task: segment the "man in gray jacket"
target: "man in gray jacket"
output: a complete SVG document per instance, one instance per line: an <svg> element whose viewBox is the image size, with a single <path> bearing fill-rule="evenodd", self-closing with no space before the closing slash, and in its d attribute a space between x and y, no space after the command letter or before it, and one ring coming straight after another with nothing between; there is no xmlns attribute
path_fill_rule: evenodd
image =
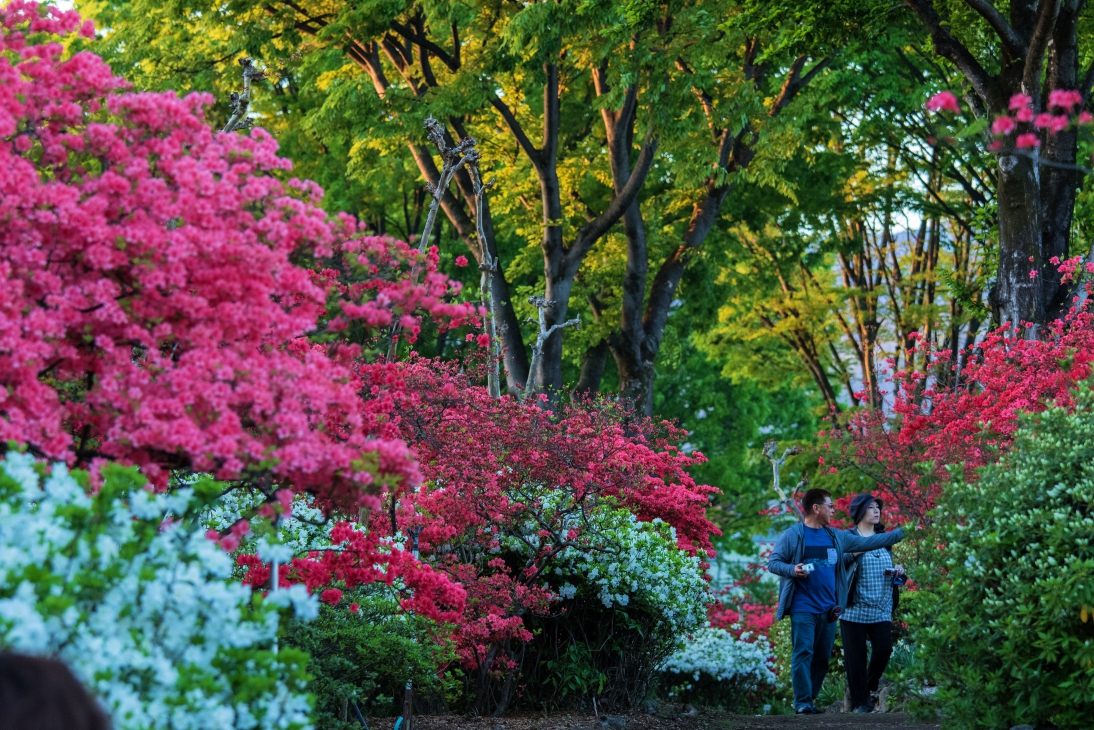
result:
<svg viewBox="0 0 1094 730"><path fill-rule="evenodd" d="M791 633L793 650L791 663L795 710L800 714L818 714L823 711L816 708L814 703L824 681L835 637L836 619L847 603L848 577L842 560L844 552L865 552L890 546L902 540L905 534L901 528L869 537L828 527L833 511L830 492L816 488L807 490L802 500L803 522L790 528L779 536L768 562L768 571L781 577L776 622L788 614L791 619Z"/></svg>

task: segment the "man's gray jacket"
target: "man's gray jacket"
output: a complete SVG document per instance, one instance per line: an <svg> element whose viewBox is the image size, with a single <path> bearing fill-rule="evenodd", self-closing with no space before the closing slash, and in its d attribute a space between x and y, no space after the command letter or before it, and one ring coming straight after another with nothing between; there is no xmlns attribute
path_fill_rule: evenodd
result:
<svg viewBox="0 0 1094 730"><path fill-rule="evenodd" d="M804 523L799 523L780 534L767 564L768 571L780 577L779 600L775 620L780 620L789 613L798 581L807 579L799 579L794 576L795 566L802 562L804 551ZM842 609L846 609L848 594L848 571L844 565L843 556L845 552L866 552L891 546L904 538L904 532L901 528L864 538L859 534L825 527L837 551L835 570L837 600Z"/></svg>

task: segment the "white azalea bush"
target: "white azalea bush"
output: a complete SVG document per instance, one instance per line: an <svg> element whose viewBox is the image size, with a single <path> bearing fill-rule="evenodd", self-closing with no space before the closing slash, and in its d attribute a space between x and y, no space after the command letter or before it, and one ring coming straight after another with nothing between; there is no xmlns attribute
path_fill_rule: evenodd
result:
<svg viewBox="0 0 1094 730"><path fill-rule="evenodd" d="M549 615L526 615L524 624L534 635L525 653L544 658L524 670L529 696L546 705L562 705L570 699L598 696L604 704L636 705L646 698L658 668L679 645L685 635L705 623L710 594L700 557L678 548L674 528L660 520L645 522L610 498L574 510L564 494L548 495L536 506L545 524L558 525L557 532L570 534L569 544L549 559L544 582L555 598ZM516 534L501 537L502 554L518 554L522 563L540 549L537 523L528 523Z"/></svg>
<svg viewBox="0 0 1094 730"><path fill-rule="evenodd" d="M313 505L313 499L308 495L294 495L291 504L291 514L281 515L277 521L276 535L269 525L269 519L254 517L267 498L259 492L240 488L228 492L207 507L201 514L200 520L208 528L224 534L242 518L251 521L252 531L242 537L240 547L244 552L263 552L273 545L284 546L287 550L281 550L280 561L285 562L292 557L305 555L311 551L331 548L330 533L336 520L330 519L319 509Z"/></svg>
<svg viewBox="0 0 1094 730"><path fill-rule="evenodd" d="M658 518L649 522L641 521L629 510L616 506L612 500L603 500L594 509L567 517L574 525L563 522L563 530L571 527L578 528L577 546L565 548L551 560L550 582L557 597L566 600L578 597L594 599L608 609L634 607L656 615L664 630L678 638L706 621L706 605L710 602L709 585L704 575L699 556L688 554L677 546L675 529ZM538 542L535 536L536 525L528 525L527 535L502 541L507 547L523 555L529 555ZM552 509L552 499L544 499L543 512Z"/></svg>
<svg viewBox="0 0 1094 730"><path fill-rule="evenodd" d="M771 666L772 648L764 636L753 637L747 632L742 633L739 638L724 628L705 627L698 630L687 639L683 647L672 655L665 663L664 670L673 674L689 676L696 682L706 675L718 682L733 681L750 688L757 688L763 684L775 684L776 678Z"/></svg>
<svg viewBox="0 0 1094 730"><path fill-rule="evenodd" d="M556 561L555 574L567 578L558 591L564 597L576 595L579 589L595 596L606 608L627 607L634 601L657 614L670 632L680 635L700 625L706 618L706 605L709 601L709 588L698 558L677 547L675 529L658 519L651 522L639 521L635 515L624 509L603 509L596 517L596 543L586 549L566 548Z"/></svg>
<svg viewBox="0 0 1094 730"><path fill-rule="evenodd" d="M232 578L233 562L206 534L197 516L217 487L204 479L170 494L151 494L136 469L107 465L99 491L91 493L86 472L69 472L62 463L48 467L24 454L9 452L0 465L0 649L58 657L67 663L110 713L116 730L310 729L306 673L307 655L296 649L277 649L277 635L284 605L291 604L300 619L316 615L317 603L303 591L278 591L277 600L263 600Z"/></svg>
<svg viewBox="0 0 1094 730"><path fill-rule="evenodd" d="M696 631L686 639L683 646L670 657L662 667L672 696L701 699L708 703L728 705L735 710L745 695L776 685L776 677L772 669L773 649L766 637L742 633L738 636L723 628L706 627Z"/></svg>

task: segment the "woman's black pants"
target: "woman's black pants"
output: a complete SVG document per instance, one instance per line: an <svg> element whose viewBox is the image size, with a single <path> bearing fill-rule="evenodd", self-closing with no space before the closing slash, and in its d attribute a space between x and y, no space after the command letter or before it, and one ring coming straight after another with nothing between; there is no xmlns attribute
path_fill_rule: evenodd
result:
<svg viewBox="0 0 1094 730"><path fill-rule="evenodd" d="M892 621L873 623L858 623L840 620L845 665L852 708L870 705L870 692L877 691L880 680L885 670L892 652ZM867 665L867 639L873 648Z"/></svg>

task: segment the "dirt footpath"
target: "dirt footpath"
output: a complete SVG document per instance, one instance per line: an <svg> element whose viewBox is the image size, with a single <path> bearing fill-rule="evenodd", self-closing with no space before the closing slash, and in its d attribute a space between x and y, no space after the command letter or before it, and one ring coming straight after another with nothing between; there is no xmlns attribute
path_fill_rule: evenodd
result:
<svg viewBox="0 0 1094 730"><path fill-rule="evenodd" d="M937 724L911 722L902 714L829 714L814 716L737 716L714 712L704 711L697 715L665 718L654 715L638 714L613 717L611 724L601 724L591 715L559 713L546 716L539 714L515 714L498 719L455 716L422 716L414 718L412 730L603 730L724 730L939 730ZM369 730L393 730L394 718L369 718ZM619 719L626 722L620 726Z"/></svg>
<svg viewBox="0 0 1094 730"><path fill-rule="evenodd" d="M892 729L911 730L938 730L938 724L912 722L903 714L888 714L873 713L860 715L850 714L839 714L812 716L733 717L731 727L735 730L778 730L793 728L824 730L888 730Z"/></svg>

